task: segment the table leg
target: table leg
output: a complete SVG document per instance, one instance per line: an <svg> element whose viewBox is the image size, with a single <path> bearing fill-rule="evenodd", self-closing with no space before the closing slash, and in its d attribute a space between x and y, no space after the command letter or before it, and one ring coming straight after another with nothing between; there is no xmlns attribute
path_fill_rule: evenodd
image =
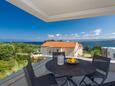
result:
<svg viewBox="0 0 115 86"><path fill-rule="evenodd" d="M67 83L67 78L66 81L62 84L60 85L63 86Z"/></svg>
<svg viewBox="0 0 115 86"><path fill-rule="evenodd" d="M70 82L75 86L77 86L77 84L73 81L71 76L67 76L66 79L67 77L66 81L60 86L65 86L63 85L67 84L67 86L71 86L70 83Z"/></svg>
<svg viewBox="0 0 115 86"><path fill-rule="evenodd" d="M78 86L77 85L70 77L69 80L74 86Z"/></svg>
<svg viewBox="0 0 115 86"><path fill-rule="evenodd" d="M69 79L68 81L67 79L67 86L71 86L70 83Z"/></svg>

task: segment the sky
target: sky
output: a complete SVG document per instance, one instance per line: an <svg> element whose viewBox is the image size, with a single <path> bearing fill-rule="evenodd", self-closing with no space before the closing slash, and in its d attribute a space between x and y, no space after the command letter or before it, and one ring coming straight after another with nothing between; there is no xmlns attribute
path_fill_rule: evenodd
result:
<svg viewBox="0 0 115 86"><path fill-rule="evenodd" d="M86 39L108 39L115 38L115 15L104 16L88 18L80 19L76 19L63 21L51 22L45 22L18 8L12 5L4 0L0 0L0 40L11 41L41 41L49 39L60 39L69 40Z"/></svg>

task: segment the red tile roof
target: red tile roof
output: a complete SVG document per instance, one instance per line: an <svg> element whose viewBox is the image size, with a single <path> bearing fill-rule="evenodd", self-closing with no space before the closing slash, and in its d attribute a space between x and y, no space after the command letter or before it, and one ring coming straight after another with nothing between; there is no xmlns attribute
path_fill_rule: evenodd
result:
<svg viewBox="0 0 115 86"><path fill-rule="evenodd" d="M77 42L46 42L44 43L40 46L47 47L75 47L77 43L78 46L80 44Z"/></svg>

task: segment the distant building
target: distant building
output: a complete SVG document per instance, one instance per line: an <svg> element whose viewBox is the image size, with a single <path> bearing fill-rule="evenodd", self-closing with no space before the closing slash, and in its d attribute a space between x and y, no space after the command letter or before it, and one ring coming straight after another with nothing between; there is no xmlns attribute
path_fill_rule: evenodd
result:
<svg viewBox="0 0 115 86"><path fill-rule="evenodd" d="M36 52L31 53L31 58L34 59L39 59L37 58L42 57L42 54L40 52L36 51Z"/></svg>
<svg viewBox="0 0 115 86"><path fill-rule="evenodd" d="M115 47L103 47L102 50L102 56L108 57L112 59L115 59Z"/></svg>
<svg viewBox="0 0 115 86"><path fill-rule="evenodd" d="M52 55L52 52L65 52L65 55L68 56L81 56L83 53L83 49L82 44L81 44L78 42L57 42L51 41L53 42L46 42L41 45L41 53L44 55Z"/></svg>

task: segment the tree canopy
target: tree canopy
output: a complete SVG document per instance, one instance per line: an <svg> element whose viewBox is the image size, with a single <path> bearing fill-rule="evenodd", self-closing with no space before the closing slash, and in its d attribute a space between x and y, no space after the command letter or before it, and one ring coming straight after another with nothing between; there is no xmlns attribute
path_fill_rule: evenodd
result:
<svg viewBox="0 0 115 86"><path fill-rule="evenodd" d="M14 46L13 46L9 44L1 44L0 47L0 60L9 60L12 56L14 52Z"/></svg>

